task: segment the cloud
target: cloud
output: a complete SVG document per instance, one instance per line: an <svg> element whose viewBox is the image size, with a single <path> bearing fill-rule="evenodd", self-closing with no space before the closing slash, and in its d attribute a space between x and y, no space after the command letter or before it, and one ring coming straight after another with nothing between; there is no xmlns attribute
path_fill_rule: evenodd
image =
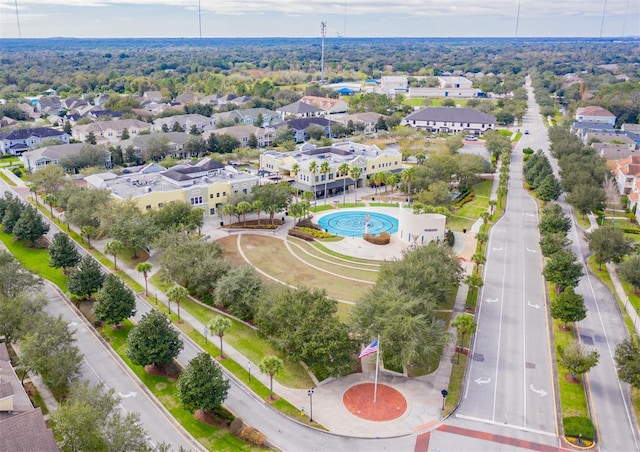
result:
<svg viewBox="0 0 640 452"><path fill-rule="evenodd" d="M264 13L279 13L289 15L343 15L346 9L348 15L358 15L371 14L449 17L462 16L493 16L516 17L519 3L514 0L491 0L466 2L463 6L459 0L396 0L392 3L388 0L294 0L200 0L200 7L203 11L230 15ZM541 0L519 0L521 17L534 18L545 18L577 15L598 17L602 15L604 0L565 0L561 1ZM171 6L192 9L198 9L198 0L55 0L57 6L94 7L124 5L153 6ZM628 0L607 0L605 15L624 15L627 9ZM21 8L36 7L40 5L51 5L51 0L17 0ZM0 0L0 8L14 7L14 0ZM637 14L638 2L632 1L629 13Z"/></svg>

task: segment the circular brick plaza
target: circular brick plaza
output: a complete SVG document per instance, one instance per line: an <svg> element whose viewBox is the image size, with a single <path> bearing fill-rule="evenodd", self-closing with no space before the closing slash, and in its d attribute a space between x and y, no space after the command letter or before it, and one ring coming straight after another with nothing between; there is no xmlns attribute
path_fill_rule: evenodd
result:
<svg viewBox="0 0 640 452"><path fill-rule="evenodd" d="M400 392L389 386L382 384L378 384L376 402L373 402L374 390L374 383L363 383L351 387L343 394L343 401L344 405L353 415L366 420L382 422L396 419L403 415L407 409L407 402L404 396Z"/></svg>

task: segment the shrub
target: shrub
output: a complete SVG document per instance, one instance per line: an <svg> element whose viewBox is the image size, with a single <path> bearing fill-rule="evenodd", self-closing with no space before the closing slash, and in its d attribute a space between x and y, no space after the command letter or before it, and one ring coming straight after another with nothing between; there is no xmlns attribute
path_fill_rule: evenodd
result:
<svg viewBox="0 0 640 452"><path fill-rule="evenodd" d="M525 155L523 158L523 162L527 162L531 157L531 155Z"/></svg>
<svg viewBox="0 0 640 452"><path fill-rule="evenodd" d="M636 234L640 234L640 229L627 227L620 227L621 230L625 233Z"/></svg>
<svg viewBox="0 0 640 452"><path fill-rule="evenodd" d="M585 417L564 417L563 420L564 430L565 436L578 438L579 437L588 440L593 440L595 437L595 429L591 420Z"/></svg>
<svg viewBox="0 0 640 452"><path fill-rule="evenodd" d="M534 153L534 150L532 148L528 147L526 148L524 148L523 151L524 154L530 155Z"/></svg>
<svg viewBox="0 0 640 452"><path fill-rule="evenodd" d="M306 241L314 241L315 239L312 235L299 228L293 228L288 231L288 235L305 240Z"/></svg>
<svg viewBox="0 0 640 452"><path fill-rule="evenodd" d="M455 243L455 236L452 230L447 230L446 235L446 240L447 244L451 247L453 247Z"/></svg>
<svg viewBox="0 0 640 452"><path fill-rule="evenodd" d="M461 207L465 204L474 200L475 196L474 192L470 193L466 196L456 203L456 208L460 208Z"/></svg>
<svg viewBox="0 0 640 452"><path fill-rule="evenodd" d="M13 174L18 177L22 177L22 173L21 169L16 167L17 168L13 168L12 171Z"/></svg>
<svg viewBox="0 0 640 452"><path fill-rule="evenodd" d="M253 445L259 447L263 446L266 438L265 435L253 427L249 426L245 426L241 431L239 437L240 439Z"/></svg>
<svg viewBox="0 0 640 452"><path fill-rule="evenodd" d="M310 234L315 238L322 239L327 238L331 238L335 237L335 235L324 231L320 229L303 227L298 226L298 227L294 228Z"/></svg>
<svg viewBox="0 0 640 452"><path fill-rule="evenodd" d="M309 218L305 218L298 221L297 226L303 228L310 228L319 230L323 229L318 225L312 222L313 221Z"/></svg>
<svg viewBox="0 0 640 452"><path fill-rule="evenodd" d="M374 236L369 234L365 234L363 238L370 243L378 245L385 245L390 243L390 236L391 235L386 232L381 232L378 236Z"/></svg>

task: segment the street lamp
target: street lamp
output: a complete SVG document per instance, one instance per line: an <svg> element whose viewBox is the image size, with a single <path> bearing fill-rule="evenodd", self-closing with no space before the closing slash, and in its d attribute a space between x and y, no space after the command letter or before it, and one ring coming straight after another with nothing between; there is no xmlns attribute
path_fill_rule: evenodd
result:
<svg viewBox="0 0 640 452"><path fill-rule="evenodd" d="M204 326L204 328L203 332L205 340L205 344L208 344L208 333L209 331L207 326Z"/></svg>
<svg viewBox="0 0 640 452"><path fill-rule="evenodd" d="M249 360L248 365L248 380L251 381L251 363Z"/></svg>
<svg viewBox="0 0 640 452"><path fill-rule="evenodd" d="M157 290L155 290L155 303L156 307L158 305L158 301Z"/></svg>
<svg viewBox="0 0 640 452"><path fill-rule="evenodd" d="M168 310L169 317L171 314L171 305L170 307L171 302L170 298L167 298L167 302Z"/></svg>
<svg viewBox="0 0 640 452"><path fill-rule="evenodd" d="M447 395L448 397L448 392L446 389L442 389L441 391L442 399L442 411L444 411L445 407L445 402Z"/></svg>
<svg viewBox="0 0 640 452"><path fill-rule="evenodd" d="M308 422L312 423L313 421L313 407L312 402L313 398L314 388L312 388L308 390L308 394L310 402L310 421Z"/></svg>

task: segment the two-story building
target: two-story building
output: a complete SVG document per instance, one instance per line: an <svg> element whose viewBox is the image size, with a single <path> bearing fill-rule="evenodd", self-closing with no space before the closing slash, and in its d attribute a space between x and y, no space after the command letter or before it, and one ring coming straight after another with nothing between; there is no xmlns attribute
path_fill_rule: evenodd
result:
<svg viewBox="0 0 640 452"><path fill-rule="evenodd" d="M189 133L194 126L201 132L210 126L214 126L214 122L212 118L198 114L186 114L182 115L178 115L160 118L153 121L153 131L173 130L175 123L179 124L183 131Z"/></svg>
<svg viewBox="0 0 640 452"><path fill-rule="evenodd" d="M340 113L346 113L348 109L348 104L346 101L339 99L329 98L314 96L303 96L300 101L307 104L312 105L322 110L324 115L328 115Z"/></svg>
<svg viewBox="0 0 640 452"><path fill-rule="evenodd" d="M186 165L178 165L164 171L157 164L145 171L119 176L111 172L92 175L84 178L91 187L110 190L112 195L115 199L124 200L130 199L136 203L141 210L149 210L162 207L172 202L183 201L190 203L194 207L202 208L207 216L222 216L222 207L227 201L229 196L238 193L248 194L258 183L259 178L252 174L239 171L234 168L208 158L204 158Z"/></svg>
<svg viewBox="0 0 640 452"><path fill-rule="evenodd" d="M586 107L580 107L576 110L575 119L578 122L596 123L600 123L609 124L613 126L616 121L616 116L605 108L598 106L588 106Z"/></svg>
<svg viewBox="0 0 640 452"><path fill-rule="evenodd" d="M4 154L14 155L18 156L36 146L46 140L56 140L68 145L70 138L68 134L63 131L47 127L39 127L28 129L19 129L4 133L0 133L0 151Z"/></svg>
<svg viewBox="0 0 640 452"><path fill-rule="evenodd" d="M239 141L242 148L247 148L252 134L256 137L257 147L263 148L261 147L271 146L275 139L274 128L263 128L250 125L236 125L238 126L233 126L216 129L212 129L205 132L202 136L206 140L211 134L218 135L229 135L235 138Z"/></svg>
<svg viewBox="0 0 640 452"><path fill-rule="evenodd" d="M152 124L134 119L124 119L120 120L104 121L84 125L76 126L73 129L73 138L82 142L86 141L91 132L98 143L116 143L120 141L124 130L126 129L130 137L136 136L143 131L151 131Z"/></svg>
<svg viewBox="0 0 640 452"><path fill-rule="evenodd" d="M401 124L415 128L419 130L426 130L432 132L459 133L460 132L477 135L481 135L488 130L495 129L496 117L471 108L439 107L428 107L416 111L403 118Z"/></svg>
<svg viewBox="0 0 640 452"><path fill-rule="evenodd" d="M304 102L299 100L291 104L280 107L276 110L280 115L281 119L284 120L287 118L294 118L298 119L305 118L310 118L322 116L325 114L323 110L313 105Z"/></svg>

